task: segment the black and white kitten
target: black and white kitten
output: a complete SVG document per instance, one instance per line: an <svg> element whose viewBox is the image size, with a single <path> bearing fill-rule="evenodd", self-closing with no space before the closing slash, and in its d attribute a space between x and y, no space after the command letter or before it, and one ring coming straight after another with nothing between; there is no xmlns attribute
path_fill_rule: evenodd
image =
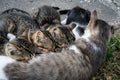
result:
<svg viewBox="0 0 120 80"><path fill-rule="evenodd" d="M83 35L84 31L84 30L86 27L90 19L90 13L91 15L90 11L84 9L78 6L75 7L70 10L62 10L61 9L60 14L64 14L67 13L67 15L65 19L61 22L63 25L72 23L75 24L76 24L76 29L75 27L73 31L74 33L77 32L76 35L77 36L81 37L79 36Z"/></svg>

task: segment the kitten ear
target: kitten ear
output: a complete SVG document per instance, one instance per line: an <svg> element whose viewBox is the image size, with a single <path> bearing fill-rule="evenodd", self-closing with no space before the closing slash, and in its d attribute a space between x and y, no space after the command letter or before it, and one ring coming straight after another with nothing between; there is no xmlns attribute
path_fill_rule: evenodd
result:
<svg viewBox="0 0 120 80"><path fill-rule="evenodd" d="M97 19L97 11L95 9L91 14L90 20L87 26L88 27L93 28L95 24L95 22Z"/></svg>
<svg viewBox="0 0 120 80"><path fill-rule="evenodd" d="M53 9L57 10L61 9L59 7L51 6Z"/></svg>
<svg viewBox="0 0 120 80"><path fill-rule="evenodd" d="M19 36L28 36L28 30L26 30Z"/></svg>
<svg viewBox="0 0 120 80"><path fill-rule="evenodd" d="M17 38L22 38L27 39L30 43L31 41L31 36L30 32L31 34L30 29L26 29L22 34L23 35L21 35Z"/></svg>
<svg viewBox="0 0 120 80"><path fill-rule="evenodd" d="M33 18L36 19L40 10L39 8L34 8L36 9L33 9L32 13L33 11L32 15L33 13Z"/></svg>

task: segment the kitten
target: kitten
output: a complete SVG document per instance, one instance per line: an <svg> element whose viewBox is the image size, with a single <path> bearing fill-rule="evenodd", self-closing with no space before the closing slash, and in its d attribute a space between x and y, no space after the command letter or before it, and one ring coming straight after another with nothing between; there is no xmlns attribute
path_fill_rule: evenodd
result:
<svg viewBox="0 0 120 80"><path fill-rule="evenodd" d="M16 62L12 61L10 62L6 62L3 66L4 67L0 67L0 70L4 73L0 74L6 76L4 77L0 76L0 79L4 79L6 78L9 80L87 80L96 72L100 65L103 61L104 55L105 57L105 52L108 40L110 37L111 30L111 26L104 21L102 20L97 19L97 13L95 10L91 15L91 17L86 29L85 28L85 33L74 42L73 45L70 46L69 49L63 51L58 53L44 54L33 59L28 63L24 63ZM7 60L8 57L7 57L3 60ZM1 65L3 63L1 62L0 62ZM89 32L89 36L88 34Z"/></svg>
<svg viewBox="0 0 120 80"><path fill-rule="evenodd" d="M84 9L78 6L75 7L70 10L67 10L67 15L65 20L63 20L62 24L70 24L71 22L75 22L80 24L81 25L87 25L90 19L90 13L91 15L90 11ZM64 13L64 11L66 12L66 10L65 10L61 10L60 13Z"/></svg>
<svg viewBox="0 0 120 80"><path fill-rule="evenodd" d="M28 35L29 37L27 29L23 34L16 38L8 42L4 45L4 51L5 55L10 57L18 61L28 62L28 60L29 60L34 56L36 51L35 52L35 48L34 44L29 41L31 39L27 39L29 38Z"/></svg>
<svg viewBox="0 0 120 80"><path fill-rule="evenodd" d="M66 17L61 23L65 25L65 24L69 24L72 23L76 24L76 29L75 27L73 31L74 33L77 32L77 35L75 36L79 36L83 35L84 31L84 30L86 27L90 19L90 13L91 15L90 11L84 9L78 6L75 7L70 10L62 10L61 9L60 14L62 13L63 14L67 13L67 16ZM80 31L79 32L79 30L80 30Z"/></svg>
<svg viewBox="0 0 120 80"><path fill-rule="evenodd" d="M3 54L3 48L4 44L10 40L10 41L14 39L23 33L26 29L30 28L30 29L34 30L38 29L38 25L36 23L27 12L14 8L6 10L4 12L0 14L0 34L1 40L0 47L1 45L0 50Z"/></svg>
<svg viewBox="0 0 120 80"><path fill-rule="evenodd" d="M17 9L12 8L12 9L5 10L0 16L0 30L5 32L6 33L11 33L15 35L16 36L18 36L22 34L25 30L30 28L30 29L34 30L39 29L37 23L33 20L31 16L30 17L28 13L27 15L27 12Z"/></svg>
<svg viewBox="0 0 120 80"><path fill-rule="evenodd" d="M51 34L47 31L39 30L38 30L34 32L31 37L32 42L36 47L36 51L37 53L46 52L47 53L51 51L54 51L55 47L55 43L53 38Z"/></svg>
<svg viewBox="0 0 120 80"><path fill-rule="evenodd" d="M64 48L66 48L71 44L74 42L75 38L73 33L72 32L72 31L75 26L71 24L69 25L64 25L64 26L59 24L53 27L49 27L47 30L49 31L53 38L55 42L56 46L55 51L60 51Z"/></svg>
<svg viewBox="0 0 120 80"><path fill-rule="evenodd" d="M60 24L60 15L57 11L55 7L49 6L43 5L45 6L43 6L39 8L38 9L35 13L34 11L34 18L38 23L41 29L45 30L50 26L48 25Z"/></svg>

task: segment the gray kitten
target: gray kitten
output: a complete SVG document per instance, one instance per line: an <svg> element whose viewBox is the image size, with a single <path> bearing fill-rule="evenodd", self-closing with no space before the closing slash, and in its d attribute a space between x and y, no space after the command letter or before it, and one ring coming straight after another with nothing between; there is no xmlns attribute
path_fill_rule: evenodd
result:
<svg viewBox="0 0 120 80"><path fill-rule="evenodd" d="M45 30L51 25L60 24L60 15L57 11L57 8L56 10L57 6L56 8L54 7L45 5L41 7L36 10L36 12L34 12L34 18L36 21L36 23L37 21L41 29Z"/></svg>
<svg viewBox="0 0 120 80"><path fill-rule="evenodd" d="M0 68L0 79L17 80L88 80L93 74L97 72L97 70L100 66L103 61L104 55L105 57L105 52L108 40L109 40L111 32L111 26L106 23L105 21L97 19L97 13L95 10L91 15L91 17L84 34L75 41L73 45L71 45L68 49L61 51L63 52L58 53L42 54L43 55L36 57L38 58L34 58L28 63L15 62L14 60L8 57L2 56L0 56L0 59L6 61L6 63L5 61L3 66L2 63L4 62L0 62L0 65L2 65ZM5 60L10 59L7 61Z"/></svg>
<svg viewBox="0 0 120 80"><path fill-rule="evenodd" d="M0 31L4 31L6 33L11 33L17 36L21 35L26 29L30 29L34 30L39 29L37 24L27 12L17 9L12 8L12 9L5 10L4 12L0 14Z"/></svg>

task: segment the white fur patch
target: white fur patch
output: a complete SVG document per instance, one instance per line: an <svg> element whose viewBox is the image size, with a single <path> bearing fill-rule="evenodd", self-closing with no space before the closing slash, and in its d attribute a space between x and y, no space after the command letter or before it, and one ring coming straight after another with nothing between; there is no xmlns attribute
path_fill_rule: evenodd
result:
<svg viewBox="0 0 120 80"><path fill-rule="evenodd" d="M86 28L84 34L80 37L86 40L88 42L90 42L89 38L91 35L90 31L88 31L90 30Z"/></svg>
<svg viewBox="0 0 120 80"><path fill-rule="evenodd" d="M80 27L85 28L85 26L78 24L80 23L73 22L71 23L76 24L76 26L72 31L75 36L75 38L77 41L80 37L81 39L81 35L76 31L78 31L77 28Z"/></svg>
<svg viewBox="0 0 120 80"><path fill-rule="evenodd" d="M80 53L80 50L75 46L77 45L73 45L69 47L69 50L74 50L76 54L77 53Z"/></svg>
<svg viewBox="0 0 120 80"><path fill-rule="evenodd" d="M9 57L5 56L0 56L0 80L8 80L4 72L5 65L6 66L8 65L6 64L13 63L15 60Z"/></svg>
<svg viewBox="0 0 120 80"><path fill-rule="evenodd" d="M67 15L65 19L61 21L61 24L65 25L67 21L68 16Z"/></svg>
<svg viewBox="0 0 120 80"><path fill-rule="evenodd" d="M100 49L101 48L97 47L97 45L91 42L90 43L95 51L99 51Z"/></svg>
<svg viewBox="0 0 120 80"><path fill-rule="evenodd" d="M87 30L86 28L85 32L81 38L85 39L93 48L96 52L97 51L101 49L95 45L97 44L95 44L89 40L89 37L91 37L91 34L88 28Z"/></svg>
<svg viewBox="0 0 120 80"><path fill-rule="evenodd" d="M77 27L77 25L72 31L75 36L75 40L77 40L81 37L77 31L76 32Z"/></svg>
<svg viewBox="0 0 120 80"><path fill-rule="evenodd" d="M8 32L7 37L9 40L10 41L16 38L16 36L14 35L15 34L9 33Z"/></svg>

